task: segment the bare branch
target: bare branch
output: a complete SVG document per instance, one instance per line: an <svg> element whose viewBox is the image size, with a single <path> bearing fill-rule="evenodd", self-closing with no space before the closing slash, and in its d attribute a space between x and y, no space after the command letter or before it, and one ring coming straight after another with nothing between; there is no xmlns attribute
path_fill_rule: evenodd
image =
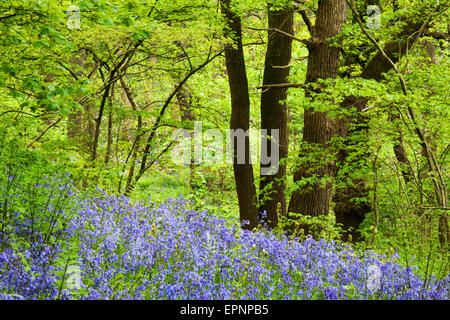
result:
<svg viewBox="0 0 450 320"><path fill-rule="evenodd" d="M277 32L286 36L292 39L300 42L306 45L306 46L310 46L311 45L311 41L307 39L302 39L298 38L293 35L283 31L276 28L263 28L249 27L245 27L248 29L260 31L268 31Z"/></svg>
<svg viewBox="0 0 450 320"><path fill-rule="evenodd" d="M61 121L63 117L60 117L54 122L49 125L32 141L26 146L27 150L29 148L36 142L51 128L57 124Z"/></svg>
<svg viewBox="0 0 450 320"><path fill-rule="evenodd" d="M300 61L304 60L309 57L307 56L303 56L301 57L292 59L288 65L282 66L272 66L272 68L279 69L289 68L295 60L296 61Z"/></svg>
<svg viewBox="0 0 450 320"><path fill-rule="evenodd" d="M353 1L354 0L346 0L347 3L353 12L362 32L366 35L369 40L375 45L378 50L382 55L389 63L393 68L397 74L399 78L401 85L402 90L405 95L407 95L407 89L405 81L397 67L395 63L388 57L383 49L375 39L367 30L364 26L364 25L361 19Z"/></svg>
<svg viewBox="0 0 450 320"><path fill-rule="evenodd" d="M302 18L310 33L311 35L313 31L313 26L308 16L307 15L306 10L300 10L299 12L302 17Z"/></svg>
<svg viewBox="0 0 450 320"><path fill-rule="evenodd" d="M297 88L300 87L304 87L304 84L288 83L282 83L278 84L269 84L255 87L258 89L275 88L286 88L293 87Z"/></svg>

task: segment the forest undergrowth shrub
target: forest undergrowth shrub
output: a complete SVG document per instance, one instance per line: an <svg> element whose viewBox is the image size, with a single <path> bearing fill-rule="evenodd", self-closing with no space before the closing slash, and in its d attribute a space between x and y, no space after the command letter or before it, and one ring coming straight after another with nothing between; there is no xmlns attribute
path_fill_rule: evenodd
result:
<svg viewBox="0 0 450 320"><path fill-rule="evenodd" d="M342 234L342 229L340 225L336 224L334 216L331 214L314 217L297 213L293 213L289 212L287 216L280 216L280 220L278 228L278 232L286 232L294 237L304 240L309 236L311 236L316 239L324 239L328 241L333 240L339 242Z"/></svg>
<svg viewBox="0 0 450 320"><path fill-rule="evenodd" d="M12 289L17 296L23 296L44 298L53 297L59 293L55 284L58 278L57 274L64 270L61 259L65 260L69 250L68 245L71 233L70 223L75 213L78 199L75 195L75 189L68 174L59 174L60 168L46 159L37 151L29 151L23 148L17 140L2 136L0 143L0 201L1 205L0 214L0 261L1 277L0 290L4 293L10 293Z"/></svg>

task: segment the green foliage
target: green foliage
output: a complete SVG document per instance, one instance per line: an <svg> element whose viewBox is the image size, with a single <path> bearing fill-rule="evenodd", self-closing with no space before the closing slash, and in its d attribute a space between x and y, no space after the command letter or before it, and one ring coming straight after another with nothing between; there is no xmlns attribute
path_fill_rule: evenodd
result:
<svg viewBox="0 0 450 320"><path fill-rule="evenodd" d="M279 216L280 221L277 232L286 232L290 235L301 240L305 240L308 235L310 235L318 239L335 240L339 241L342 233L341 227L336 224L335 219L333 215L323 215L316 217L290 212L287 216Z"/></svg>
<svg viewBox="0 0 450 320"><path fill-rule="evenodd" d="M37 151L31 152L25 150L17 139L8 139L0 132L0 177L1 223L1 238L4 239L10 235L10 227L12 220L20 221L25 224L31 224L36 234L24 235L24 239L15 239L17 245L33 245L37 237L43 238L43 244L50 244L57 241L67 222L71 217L70 212L75 205L70 197L74 190L71 180L66 174L62 174L63 168L51 162Z"/></svg>

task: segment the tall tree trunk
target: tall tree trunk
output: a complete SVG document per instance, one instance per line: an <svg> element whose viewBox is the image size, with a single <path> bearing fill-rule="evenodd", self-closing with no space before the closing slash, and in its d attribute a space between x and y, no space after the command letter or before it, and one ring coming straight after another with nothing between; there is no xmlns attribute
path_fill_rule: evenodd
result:
<svg viewBox="0 0 450 320"><path fill-rule="evenodd" d="M369 190L366 186L366 181L359 176L353 177L352 173L361 171L367 164L370 154L368 135L369 126L368 123L369 119L363 113L359 113L366 104L356 98L348 97L341 105L344 109L356 106L357 114L346 123L340 120L339 127L339 135L344 138L342 145L345 146L338 151L335 177L346 184L341 187L336 187L332 200L334 203L334 212L336 219L336 223L341 224L343 228L342 240L347 241L350 235L353 242L357 242L361 239L361 235L358 229L365 217L372 209L369 197ZM345 166L351 166L351 170L343 170L343 172L339 177L338 172ZM351 161L348 156L352 154ZM349 179L352 183L348 183Z"/></svg>
<svg viewBox="0 0 450 320"><path fill-rule="evenodd" d="M262 137L261 144L266 142L266 148L269 159L271 156L271 143L279 143L278 153L278 159L287 158L288 150L287 106L285 101L287 97L287 88L281 88L269 87L261 93L261 129L266 129L268 137ZM267 49L265 59L265 65L263 81L263 86L274 84L286 83L290 68L289 66L291 58L292 38L286 36L278 32L273 31L269 31ZM266 211L266 220L270 227L275 227L278 223L277 206L280 206L280 215L286 215L286 201L285 188L286 164L283 160L279 165L277 173L273 175L267 175L261 174L260 179L260 205L259 209L260 213ZM275 28L293 35L293 8L286 8L276 11L269 5L268 8L268 21L269 29ZM275 142L271 135L271 130L279 130L279 141ZM261 168L268 168L271 164L260 163ZM269 198L266 200L261 200L261 198Z"/></svg>
<svg viewBox="0 0 450 320"><path fill-rule="evenodd" d="M336 189L333 198L335 205L334 210L336 218L336 222L342 224L344 232L343 236L343 240L347 239L351 233L353 242L361 240L361 235L357 230L367 214L372 210L369 201L354 201L358 199L369 199L369 189L364 186L365 183L363 179L353 179L353 185L349 185L345 187ZM348 154L362 144L367 143L368 119L361 112L367 105L368 99L364 98L359 98L350 96L345 98L341 105L341 109L348 110L352 107L356 108L357 114L340 122L340 136L345 138L346 148L339 150L337 170L348 163ZM408 22L404 27L394 38L385 45L384 50L387 56L395 63L407 53L408 49L417 39L416 35L422 25L424 17L418 22L416 21ZM388 72L392 67L382 54L378 52L364 67L361 77L365 79L373 79L379 81L384 81L383 74ZM404 148L401 134L395 139L394 152L397 160L400 164L405 182L409 182L412 178L412 173L405 148ZM362 154L357 158L352 158L352 163L363 164L362 158L367 155ZM391 114L391 122L396 116ZM342 179L348 179L347 175Z"/></svg>
<svg viewBox="0 0 450 320"><path fill-rule="evenodd" d="M234 44L228 45L225 49L225 58L230 90L232 111L231 114L230 129L235 130L242 129L245 133L249 128L249 118L250 104L246 71L242 42L242 37L241 22L240 18L231 11L230 4L230 0L221 0L221 9L227 20L227 33L232 36ZM232 156L233 166L240 213L240 219L242 227L246 229L253 229L258 223L258 211L255 185L252 165L250 161L250 151L249 136L245 136L245 159L244 163L238 163L238 141L232 137Z"/></svg>
<svg viewBox="0 0 450 320"><path fill-rule="evenodd" d="M341 105L341 110L348 110L351 108L356 108L356 114L338 120L339 131L338 135L344 139L340 149L337 154L336 173L335 171L336 179L352 182L336 188L332 200L335 204L334 211L337 223L343 226L342 240L352 239L353 243L362 239L358 229L365 217L372 209L369 198L369 190L365 184L365 179L351 176L353 172L357 172L365 167L370 156L368 145L369 118L361 112L366 105L367 100L351 96L345 98ZM369 5L380 5L379 0L366 0L360 11L360 17L367 17L367 9ZM345 65L349 65L362 63L359 54L355 55L350 53L346 55ZM363 52L370 55L370 47L368 51L365 44L363 46L359 45L353 50L348 51ZM347 165L351 165L353 170L346 170L341 176L337 176L340 169ZM351 72L345 71L342 77L349 77ZM351 163L348 159L350 153L352 154ZM356 23L356 18L353 14L353 23Z"/></svg>
<svg viewBox="0 0 450 320"><path fill-rule="evenodd" d="M347 5L345 0L320 0L317 12L315 25L312 30L312 43L309 48L309 52L306 79L306 84L316 83L320 79L330 79L336 78L339 58L339 48L331 44L326 40L339 34L343 25L346 21L347 15ZM319 112L306 105L305 109L302 148L299 156L303 161L297 169L294 175L294 183L306 178L321 179L333 176L334 166L333 160L329 159L326 151L329 147L330 141L336 131L335 120L329 118L327 112ZM289 204L289 211L314 216L328 214L329 208L332 184L328 182L324 183L313 181L306 184L305 188L294 192ZM316 148L321 155L314 161L304 161L310 147ZM315 92L320 92L323 85L317 84L319 88L314 90L308 85L306 95L313 98Z"/></svg>

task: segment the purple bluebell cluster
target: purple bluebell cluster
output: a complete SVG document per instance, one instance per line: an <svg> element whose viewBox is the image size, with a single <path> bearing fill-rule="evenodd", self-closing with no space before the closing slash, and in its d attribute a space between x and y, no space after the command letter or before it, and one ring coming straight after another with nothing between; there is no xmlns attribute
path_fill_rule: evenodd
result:
<svg viewBox="0 0 450 320"><path fill-rule="evenodd" d="M104 195L80 201L77 211L70 220L58 242L44 244L36 240L33 245L17 247L12 236L8 243L4 243L0 255L0 299L450 299L450 277L425 281L415 274L413 269L404 267L396 262L396 257L384 257L370 251L361 254L354 251L349 245L331 241L308 239L301 242L263 230L252 232L244 230L207 212L196 212L189 209L189 204L181 198L171 199L160 205L153 204L149 201L136 203L124 197ZM69 288L66 283L68 278L67 269L75 265L82 283ZM368 269L376 267L382 272L377 286L368 286ZM20 230L27 226L21 225Z"/></svg>

